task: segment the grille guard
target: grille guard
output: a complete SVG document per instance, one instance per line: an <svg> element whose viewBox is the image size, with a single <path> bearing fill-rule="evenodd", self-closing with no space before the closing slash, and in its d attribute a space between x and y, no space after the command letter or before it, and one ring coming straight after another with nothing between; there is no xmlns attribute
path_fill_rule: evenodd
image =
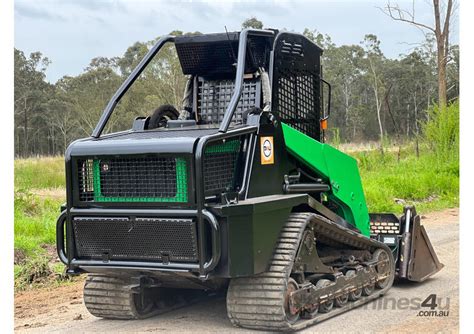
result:
<svg viewBox="0 0 474 334"><path fill-rule="evenodd" d="M197 210L134 210L100 209L81 209L71 208L68 215L67 210L63 211L57 221L56 228L56 241L58 257L63 263L67 265L67 272L71 274L86 271L81 267L105 267L109 268L113 267L144 270L169 270L198 272L199 275L204 277L215 268L219 261L221 256L221 247L220 228L216 218L210 212L205 209L201 211L201 220ZM198 234L201 236L204 229L204 222L208 223L211 228L212 251L208 259L206 258L201 243L198 243L198 253L199 259L198 263L174 262L169 262L165 264L161 262L123 261L111 260L107 261L78 259L74 257L75 252L74 239L72 228L72 217L77 216L115 216L118 215L133 215L147 217L180 217L195 218L203 224L202 229L198 230ZM64 242L66 234L68 242Z"/></svg>
<svg viewBox="0 0 474 334"><path fill-rule="evenodd" d="M202 177L204 169L204 155L207 145L221 140L244 135L253 137L259 128L255 125L249 125L233 129L225 133L214 132L195 139L197 143L194 151L195 203L179 209L157 208L152 208L135 205L124 208L116 206L110 206L80 207L74 205L72 174L72 156L76 156L70 147L66 155L66 170L67 206L58 219L57 224L57 252L61 261L67 265L67 272L71 274L90 271L94 269L105 268L141 270L176 271L186 271L198 274L204 280L218 264L221 257L221 237L219 224L215 216L206 209L204 177ZM172 218L191 217L196 219L198 238L197 248L198 252L198 263L172 262L165 264L158 262L128 261L108 260L109 261L79 259L75 257L74 238L72 220L73 216L98 216L113 217L128 215L140 217L161 217ZM253 140L250 140L243 173L242 187L239 192L239 197L244 197L248 186L248 177L251 159L254 149ZM211 243L209 248L206 232L206 224L210 225ZM85 148L74 152L81 156L85 156ZM212 254L206 254L206 250L210 248ZM159 152L159 147L154 149ZM161 144L168 141L163 140ZM119 152L125 154L130 152Z"/></svg>

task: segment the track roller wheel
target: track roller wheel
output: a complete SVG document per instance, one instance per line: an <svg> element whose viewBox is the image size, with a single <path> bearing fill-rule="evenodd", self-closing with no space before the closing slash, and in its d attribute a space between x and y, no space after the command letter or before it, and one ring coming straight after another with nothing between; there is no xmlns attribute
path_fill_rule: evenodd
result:
<svg viewBox="0 0 474 334"><path fill-rule="evenodd" d="M84 288L84 303L89 312L94 316L109 319L143 319L155 315L156 308L153 298L144 291L140 293L135 293L129 288L130 282L123 278L99 274L89 274L86 280Z"/></svg>
<svg viewBox="0 0 474 334"><path fill-rule="evenodd" d="M354 301L359 300L362 294L362 289L360 288L356 290L349 293L348 295L348 299L351 301ZM352 277L356 276L356 271L352 270L348 270L346 274L347 277Z"/></svg>
<svg viewBox="0 0 474 334"><path fill-rule="evenodd" d="M319 306L318 304L311 306L310 308L303 311L301 317L304 319L311 319L315 317L318 314Z"/></svg>
<svg viewBox="0 0 474 334"><path fill-rule="evenodd" d="M341 307L345 306L348 302L349 298L349 294L345 293L347 294L344 294L335 298L334 301L335 306L337 307Z"/></svg>
<svg viewBox="0 0 474 334"><path fill-rule="evenodd" d="M379 276L379 277L384 276L388 276L387 278L380 280L377 281L375 285L378 289L382 289L386 287L389 281L390 277L389 272L390 274L390 264L389 255L386 250L382 249L377 249L373 254L372 256L373 260L378 262L378 263L375 268Z"/></svg>
<svg viewBox="0 0 474 334"><path fill-rule="evenodd" d="M374 292L375 284L372 284L368 285L362 288L362 295L367 296L369 296Z"/></svg>
<svg viewBox="0 0 474 334"><path fill-rule="evenodd" d="M334 299L329 299L331 300L325 301L326 302L320 304L319 308L319 312L322 313L326 313L330 312L333 308L334 304ZM327 279L320 279L316 284L316 288L323 288L328 286L332 284L332 281L331 281Z"/></svg>

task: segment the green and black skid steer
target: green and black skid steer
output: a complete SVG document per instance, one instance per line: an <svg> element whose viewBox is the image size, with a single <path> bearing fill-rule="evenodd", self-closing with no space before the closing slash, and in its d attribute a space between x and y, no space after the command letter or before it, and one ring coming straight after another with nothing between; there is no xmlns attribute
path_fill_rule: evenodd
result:
<svg viewBox="0 0 474 334"><path fill-rule="evenodd" d="M385 213L368 213L356 160L324 142L324 133L330 113L331 85L322 78L321 48L302 35L278 30L246 29L240 32L163 37L153 46L110 100L91 136L71 143L66 152L67 201L57 222L57 246L59 258L66 264L68 274L87 273L84 291L84 304L92 315L112 319L141 319L177 307L183 300L179 291L226 291L227 316L233 324L244 328L285 331L298 330L366 303L386 293L395 280L423 281L442 268L414 207L406 207L400 217ZM105 134L104 130L117 104L158 52L167 43L173 43L183 72L187 79L182 106L161 105L151 116L141 116L131 121L131 130Z"/></svg>

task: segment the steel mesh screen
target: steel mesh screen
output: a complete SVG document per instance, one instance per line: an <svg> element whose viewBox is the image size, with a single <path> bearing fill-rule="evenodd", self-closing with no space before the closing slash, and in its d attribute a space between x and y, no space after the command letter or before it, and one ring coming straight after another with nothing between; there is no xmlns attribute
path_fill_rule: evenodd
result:
<svg viewBox="0 0 474 334"><path fill-rule="evenodd" d="M223 119L226 109L230 102L234 89L234 82L230 80L205 80L201 78L198 81L198 112L203 122L214 124L219 124ZM260 107L260 82L258 79L244 80L244 82L242 94L234 114L233 121L236 124L242 124L244 112L254 107Z"/></svg>
<svg viewBox="0 0 474 334"><path fill-rule="evenodd" d="M206 195L217 194L226 191L231 191L236 189L237 164L240 153L240 139L234 139L223 143L213 143L206 147L204 159L204 187Z"/></svg>
<svg viewBox="0 0 474 334"><path fill-rule="evenodd" d="M272 91L272 100L273 108L278 114L282 122L315 139L320 140L321 131L320 126L321 109L320 100L320 58L322 50L303 36L294 35L290 33L280 33L275 44L274 67Z"/></svg>
<svg viewBox="0 0 474 334"><path fill-rule="evenodd" d="M128 219L130 218L84 217L76 217L73 221L73 226L77 256L82 259L109 260L163 261L165 256L169 261L184 262L194 262L198 261L196 223L190 219L142 218Z"/></svg>
<svg viewBox="0 0 474 334"><path fill-rule="evenodd" d="M319 130L319 116L315 111L315 101L314 97L315 83L315 77L306 71L285 71L278 79L278 99L279 103L278 108L281 120L285 123L306 134L317 134Z"/></svg>
<svg viewBox="0 0 474 334"><path fill-rule="evenodd" d="M236 42L232 46L228 43L212 43L212 48L210 44L200 43L180 44L176 44L176 46L182 68L184 74L188 74L205 73L209 75L215 73L219 74L232 72L234 68L232 65L234 61L233 54L237 54L238 50Z"/></svg>
<svg viewBox="0 0 474 334"><path fill-rule="evenodd" d="M91 159L78 161L79 200L84 201L109 202L187 202L188 198L187 177L187 166L185 158L160 157L152 156L138 158L132 157Z"/></svg>
<svg viewBox="0 0 474 334"><path fill-rule="evenodd" d="M239 32L230 32L228 33L199 35L189 36L178 36L175 40L176 51L184 74L202 75L207 76L229 74L235 76L235 64L239 46ZM267 64L268 60L268 53L273 42L271 38L264 36L248 36L247 52L245 62L245 73L254 73L258 68Z"/></svg>

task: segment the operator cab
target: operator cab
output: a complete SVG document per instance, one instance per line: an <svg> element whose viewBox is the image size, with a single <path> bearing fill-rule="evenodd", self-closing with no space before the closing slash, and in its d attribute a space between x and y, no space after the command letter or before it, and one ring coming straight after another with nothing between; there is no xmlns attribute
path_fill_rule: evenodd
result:
<svg viewBox="0 0 474 334"><path fill-rule="evenodd" d="M323 50L300 35L274 31L276 34L248 35L247 40L244 69L241 94L229 124L230 128L246 125L248 113L259 113L267 107L266 111L273 111L281 121L317 140L322 140L320 121L326 116L322 106L320 57ZM181 106L164 105L155 110L150 119L139 118L134 125L135 130L144 130L194 128L218 128L231 104L236 82L240 78L236 77L239 49L240 32L181 36L175 37L174 42L182 71L188 78Z"/></svg>
<svg viewBox="0 0 474 334"><path fill-rule="evenodd" d="M217 128L222 121L227 107L230 103L235 86L237 59L239 44L239 32L175 37L176 50L183 73L188 77L181 106L177 109L169 105L160 106L149 119L147 129L165 128L174 129L192 126L213 127ZM268 79L270 54L273 42L273 36L249 36L245 64L242 93L231 122L232 127L246 124L246 116L253 108L263 109L262 88L261 76L266 74Z"/></svg>

